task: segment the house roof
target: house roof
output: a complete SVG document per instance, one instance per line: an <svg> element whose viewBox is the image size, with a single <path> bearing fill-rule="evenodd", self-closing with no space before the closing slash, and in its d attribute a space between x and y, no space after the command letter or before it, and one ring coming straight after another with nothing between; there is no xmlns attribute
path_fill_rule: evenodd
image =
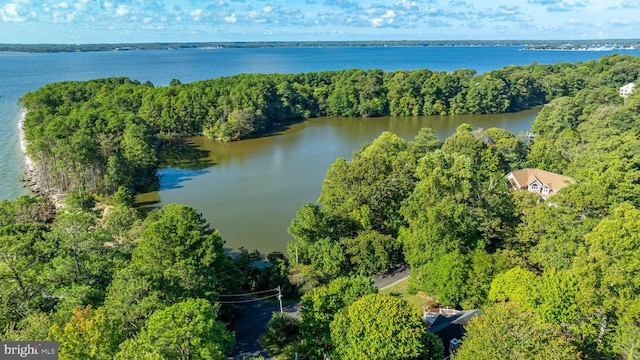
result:
<svg viewBox="0 0 640 360"><path fill-rule="evenodd" d="M460 340L465 332L464 326L473 318L477 316L481 316L481 311L477 309L461 311L456 314L444 316L439 314L429 328L428 331L438 336L442 341L445 348L445 355L449 355L449 342L455 338Z"/></svg>
<svg viewBox="0 0 640 360"><path fill-rule="evenodd" d="M438 315L433 323L429 329L433 333L437 333L453 324L457 325L466 326L470 319L476 316L480 316L481 314L480 310L476 309L469 310L461 311L456 314L447 316Z"/></svg>
<svg viewBox="0 0 640 360"><path fill-rule="evenodd" d="M572 178L559 174L539 169L526 168L520 170L512 171L511 174L517 183L516 185L520 188L525 188L530 184L536 180L549 187L549 189L556 192L567 185L576 182Z"/></svg>

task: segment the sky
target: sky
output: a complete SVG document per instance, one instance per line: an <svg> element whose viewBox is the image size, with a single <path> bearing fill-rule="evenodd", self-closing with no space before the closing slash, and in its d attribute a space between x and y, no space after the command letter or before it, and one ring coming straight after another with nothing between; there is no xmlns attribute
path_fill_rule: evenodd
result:
<svg viewBox="0 0 640 360"><path fill-rule="evenodd" d="M447 0L287 0L181 0L177 1L159 0L0 0L0 43L62 43L67 44L108 43L174 42L280 41L415 40L479 40L624 39L640 37L640 0L491 0L479 1Z"/></svg>

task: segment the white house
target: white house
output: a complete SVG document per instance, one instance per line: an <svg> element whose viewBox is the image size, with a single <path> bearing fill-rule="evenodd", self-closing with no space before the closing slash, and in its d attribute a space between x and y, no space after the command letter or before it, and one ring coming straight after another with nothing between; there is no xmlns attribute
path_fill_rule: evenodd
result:
<svg viewBox="0 0 640 360"><path fill-rule="evenodd" d="M515 190L527 190L535 193L545 199L557 193L559 190L568 185L575 182L572 178L551 172L538 169L527 168L519 170L513 171L505 176Z"/></svg>
<svg viewBox="0 0 640 360"><path fill-rule="evenodd" d="M620 96L625 97L632 93L634 91L635 87L635 82L632 82L620 87L619 92Z"/></svg>

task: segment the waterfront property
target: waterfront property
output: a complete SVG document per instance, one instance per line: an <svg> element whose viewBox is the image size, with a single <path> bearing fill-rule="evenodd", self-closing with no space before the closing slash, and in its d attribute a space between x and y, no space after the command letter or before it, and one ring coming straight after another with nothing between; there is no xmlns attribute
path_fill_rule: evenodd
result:
<svg viewBox="0 0 640 360"><path fill-rule="evenodd" d="M515 190L527 190L535 193L545 199L555 194L561 189L570 184L576 182L572 178L559 174L539 169L525 168L526 169L515 170L504 176Z"/></svg>

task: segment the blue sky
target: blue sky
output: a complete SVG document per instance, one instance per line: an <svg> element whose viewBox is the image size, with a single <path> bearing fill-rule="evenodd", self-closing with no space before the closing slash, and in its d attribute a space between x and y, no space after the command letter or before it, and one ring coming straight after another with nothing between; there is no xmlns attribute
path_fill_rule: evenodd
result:
<svg viewBox="0 0 640 360"><path fill-rule="evenodd" d="M481 1L443 0L397 0L391 1L371 0L215 0L211 1L197 0L170 1L166 0L56 0L0 0L0 43L106 43L161 42L353 40L414 40L561 39L591 39L640 38L640 0L503 0Z"/></svg>

